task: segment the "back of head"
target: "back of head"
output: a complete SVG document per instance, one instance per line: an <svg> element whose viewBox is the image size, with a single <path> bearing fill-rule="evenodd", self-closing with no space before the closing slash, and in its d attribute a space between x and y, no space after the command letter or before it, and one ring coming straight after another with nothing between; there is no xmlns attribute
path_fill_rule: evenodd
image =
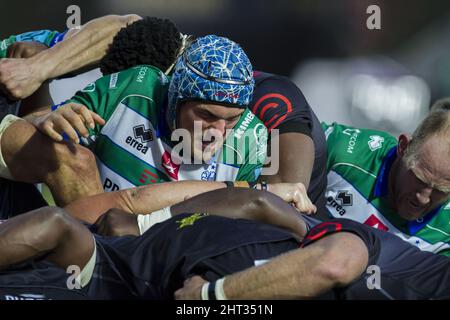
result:
<svg viewBox="0 0 450 320"><path fill-rule="evenodd" d="M177 109L183 102L191 100L199 100L227 106L245 108L251 101L254 87L253 70L249 59L241 47L236 43L226 38L213 35L209 35L197 39L189 46L177 60L169 88L169 95L167 119L172 128L176 128L176 117Z"/></svg>
<svg viewBox="0 0 450 320"><path fill-rule="evenodd" d="M100 62L101 71L104 75L124 70L140 64L145 64L152 65L163 71L167 70L175 60L182 44L182 37L176 25L171 20L152 17L146 17L121 29L114 38L112 43L109 48L107 53Z"/></svg>

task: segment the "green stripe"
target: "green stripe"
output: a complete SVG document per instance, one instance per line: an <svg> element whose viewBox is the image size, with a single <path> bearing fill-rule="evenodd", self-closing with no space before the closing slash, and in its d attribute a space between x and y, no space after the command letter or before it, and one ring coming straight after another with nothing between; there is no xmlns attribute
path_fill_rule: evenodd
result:
<svg viewBox="0 0 450 320"><path fill-rule="evenodd" d="M166 174L151 166L135 156L115 144L107 137L102 135L98 138L95 153L102 162L116 173L126 179L133 184L137 186L145 184L151 184L150 180L153 179L158 183L170 181ZM157 178L149 177L145 183L140 182L139 180L144 172L144 168L157 176ZM151 150L147 151L151 153Z"/></svg>

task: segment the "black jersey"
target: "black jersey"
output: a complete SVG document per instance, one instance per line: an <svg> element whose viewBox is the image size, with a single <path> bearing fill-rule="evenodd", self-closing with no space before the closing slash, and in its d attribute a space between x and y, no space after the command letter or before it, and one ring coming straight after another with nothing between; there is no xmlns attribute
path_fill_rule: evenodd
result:
<svg viewBox="0 0 450 320"><path fill-rule="evenodd" d="M301 247L290 233L278 228L248 220L233 220L220 217L184 214L154 226L141 236L109 238L96 237L97 249L97 259L92 279L86 287L80 290L67 290L67 274L62 270L45 263L31 269L10 271L0 273L0 299L75 298L114 299L121 298L172 299L174 291L183 286L183 281L193 275L200 275L210 281L245 269L284 253ZM340 299L450 299L450 258L422 251L393 235L347 219L336 219L330 222L321 223L312 228L301 245L305 247L326 236L338 232L350 232L360 237L367 247L369 255L368 266L378 266L380 270L379 288L369 289L368 282L373 273L364 273L347 287L334 289L323 298ZM317 222L312 220L307 222L310 226Z"/></svg>
<svg viewBox="0 0 450 320"><path fill-rule="evenodd" d="M333 289L334 298L343 299L439 299L450 299L450 258L429 252L425 252L392 234L348 219L337 219L320 224L311 229L304 241L302 248L330 234L338 232L350 232L360 237L367 247L369 255L367 270L360 277L344 288Z"/></svg>
<svg viewBox="0 0 450 320"><path fill-rule="evenodd" d="M253 99L249 107L254 114L262 121L269 130L278 129L281 134L289 132L298 132L309 136L313 141L315 149L315 158L308 191L309 198L319 207L323 207L325 204L324 194L327 182L326 177L326 164L327 152L325 136L318 119L306 100L302 92L292 81L285 77L267 73L254 71L255 87L253 95Z"/></svg>
<svg viewBox="0 0 450 320"><path fill-rule="evenodd" d="M128 236L107 238L95 235L97 251L96 262L92 277L86 288L69 290L66 285L70 274L48 263L38 263L32 268L0 273L0 300L5 298L31 296L57 300L59 292L61 299L71 295L95 299L173 299L174 291L183 286L183 281L196 273L211 281L232 273L245 269L287 251L299 248L299 243L289 232L272 226L248 220L238 220L198 214L184 214L155 225L141 236Z"/></svg>
<svg viewBox="0 0 450 320"><path fill-rule="evenodd" d="M87 288L88 295L92 297L109 298L108 294L112 290L116 292L116 283L125 284L128 289L122 292L129 292L131 297L150 299L171 299L175 290L183 286L183 281L193 274L202 275L209 280L214 280L226 275L253 266L257 260L266 260L274 256L299 247L298 243L290 233L281 229L268 225L252 221L239 219L237 220L220 217L197 214L184 214L172 218L166 222L155 225L140 237L128 237L110 238L96 237L97 245L97 262L92 279ZM256 245L262 243L268 244L264 246Z"/></svg>

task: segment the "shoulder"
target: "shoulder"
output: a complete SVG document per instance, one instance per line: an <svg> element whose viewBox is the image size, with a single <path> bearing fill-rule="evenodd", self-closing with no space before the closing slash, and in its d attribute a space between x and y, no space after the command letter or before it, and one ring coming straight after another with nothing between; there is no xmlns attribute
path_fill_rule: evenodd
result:
<svg viewBox="0 0 450 320"><path fill-rule="evenodd" d="M169 79L162 71L155 67L150 65L139 65L107 76L111 78L117 77L119 81L120 80L127 80L131 83L138 85L145 86L149 84L160 85L165 85L169 83Z"/></svg>
<svg viewBox="0 0 450 320"><path fill-rule="evenodd" d="M293 105L302 104L300 105L306 104L307 106L306 100L302 92L298 86L288 78L284 76L259 72L254 76L255 81L255 85L254 94L255 98L260 98L264 96L268 98L278 98L283 101L287 104ZM254 98L254 104L256 102Z"/></svg>
<svg viewBox="0 0 450 320"><path fill-rule="evenodd" d="M381 163L390 150L397 145L397 141L395 137L386 132L375 130L359 128L334 123L330 125L322 123L322 127L324 130L327 142L327 146L329 157L329 162L334 163L346 163L363 165L372 167L377 163Z"/></svg>
<svg viewBox="0 0 450 320"><path fill-rule="evenodd" d="M129 95L140 95L151 98L156 94L164 91L169 82L169 79L162 71L155 67L148 65L140 65L122 71L104 76L88 86L87 89L92 91L96 87L102 91L106 91L112 94L115 93L122 97Z"/></svg>

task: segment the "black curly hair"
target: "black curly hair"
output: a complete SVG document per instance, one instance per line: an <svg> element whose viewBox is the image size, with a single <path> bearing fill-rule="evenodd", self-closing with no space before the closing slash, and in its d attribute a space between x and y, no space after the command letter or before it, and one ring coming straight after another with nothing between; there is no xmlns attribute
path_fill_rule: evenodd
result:
<svg viewBox="0 0 450 320"><path fill-rule="evenodd" d="M121 71L140 64L147 64L155 66L163 71L169 68L177 57L177 55L182 43L179 30L173 22L167 19L162 19L154 17L146 17L121 29L116 35L106 54L100 62L100 66L101 72L105 75Z"/></svg>

